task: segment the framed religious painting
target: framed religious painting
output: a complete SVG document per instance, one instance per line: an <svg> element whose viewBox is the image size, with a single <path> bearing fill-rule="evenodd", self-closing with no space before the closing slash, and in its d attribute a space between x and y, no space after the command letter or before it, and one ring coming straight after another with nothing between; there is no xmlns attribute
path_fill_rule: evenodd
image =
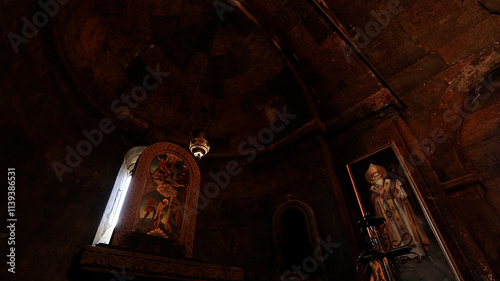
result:
<svg viewBox="0 0 500 281"><path fill-rule="evenodd" d="M171 143L157 143L150 146L141 154L134 172L129 190L123 206L121 215L110 244L123 248L139 250L144 252L159 253L169 256L176 256L191 257L199 194L200 174L197 164L191 154L183 148Z"/></svg>
<svg viewBox="0 0 500 281"><path fill-rule="evenodd" d="M390 143L347 164L347 168L362 217L380 218L371 221L379 221L370 228L377 234L368 237L372 244L377 247L378 258L388 256L390 259L376 261L375 255L369 256L375 260L369 264L372 270L372 280L393 280L410 281L425 280L429 281L462 280L459 272L440 234L407 166L397 147L394 143ZM392 275L384 278L384 274ZM382 265L384 269L378 268Z"/></svg>

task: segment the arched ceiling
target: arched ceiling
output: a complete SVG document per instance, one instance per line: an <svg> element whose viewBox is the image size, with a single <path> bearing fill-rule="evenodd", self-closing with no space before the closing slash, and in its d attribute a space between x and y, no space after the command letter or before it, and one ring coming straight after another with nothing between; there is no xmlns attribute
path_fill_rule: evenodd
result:
<svg viewBox="0 0 500 281"><path fill-rule="evenodd" d="M202 120L204 129L208 131L212 139L220 140L229 149L249 135L257 133L261 128L269 127L269 120L273 118L273 108L281 111L287 103L284 95L293 94L300 100L301 90L280 51L263 31L238 9L226 12L227 19L221 20L210 1L132 1L80 2L70 3L67 8L62 10L54 27L60 46L59 52L65 61L73 78L90 101L106 115L116 113L118 105L126 105L122 95L130 95L136 86L141 86L143 78L150 73L146 67L169 73L148 95L143 101L127 104L133 117L146 122L151 126L156 126L173 138L190 138L193 130L200 128ZM117 99L121 101L113 109L112 104ZM202 108L207 110L206 114L201 113Z"/></svg>
<svg viewBox="0 0 500 281"><path fill-rule="evenodd" d="M125 111L129 111L126 119L121 122L122 128L139 131L152 141L188 142L193 131L202 127L209 132L209 140L218 152L235 152L240 143L269 125L269 121L286 106L288 110L299 117L273 140L282 138L319 115L323 122L332 120L382 89L381 85L370 71L354 55L347 64L341 49L342 40L314 11L313 7L302 1L242 1L242 9L222 1L194 0L156 1L101 1L71 2L61 9L52 26L58 53L71 77L88 100L106 116L119 120ZM147 98L136 100L130 97L144 82L144 77L151 74L151 68L164 73L160 83L147 93Z"/></svg>

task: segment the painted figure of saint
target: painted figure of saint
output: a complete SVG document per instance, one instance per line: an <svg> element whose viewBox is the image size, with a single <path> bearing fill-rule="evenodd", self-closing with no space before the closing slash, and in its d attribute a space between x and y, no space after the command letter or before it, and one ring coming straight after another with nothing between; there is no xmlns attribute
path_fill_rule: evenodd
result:
<svg viewBox="0 0 500 281"><path fill-rule="evenodd" d="M142 197L134 225L133 230L138 232L174 240L180 238L183 222L184 210L181 206L185 203L188 195L189 177L189 172L186 166L178 156L171 154L161 154L152 159L149 169L149 174L144 184L144 188Z"/></svg>
<svg viewBox="0 0 500 281"><path fill-rule="evenodd" d="M371 201L374 207L375 215L386 219L386 224L382 232L383 239L386 239L388 249L395 248L402 246L412 246L412 252L424 257L427 251L427 247L430 243L419 222L410 204L407 194L399 180L388 179L386 169L379 165L370 164L365 176L367 181L373 185L370 187L371 195Z"/></svg>
<svg viewBox="0 0 500 281"><path fill-rule="evenodd" d="M181 227L182 223L182 217L183 213L181 209L181 207L178 200L173 200L170 205L168 210L166 226L165 227L168 233L175 233L179 231Z"/></svg>
<svg viewBox="0 0 500 281"><path fill-rule="evenodd" d="M154 206L157 202L155 198L151 197L148 197L146 200L146 204L147 204L146 208L144 210L145 214L143 218L142 219L143 224L145 220L149 215L151 213L153 213L152 216L154 219L156 212L156 210Z"/></svg>
<svg viewBox="0 0 500 281"><path fill-rule="evenodd" d="M158 204L157 209L157 213L155 218L154 225L157 228L159 228L162 220L165 214L165 210L169 203L169 201L168 199L164 199Z"/></svg>

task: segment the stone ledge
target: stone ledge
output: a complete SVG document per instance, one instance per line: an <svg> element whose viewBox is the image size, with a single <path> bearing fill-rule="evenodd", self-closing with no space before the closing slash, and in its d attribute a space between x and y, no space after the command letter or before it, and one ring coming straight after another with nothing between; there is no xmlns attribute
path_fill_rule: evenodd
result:
<svg viewBox="0 0 500 281"><path fill-rule="evenodd" d="M81 259L80 264L84 271L105 272L122 272L131 276L141 276L165 279L168 280L223 280L237 281L244 280L244 270L240 268L213 264L207 262L158 256L108 248L92 246L86 246Z"/></svg>

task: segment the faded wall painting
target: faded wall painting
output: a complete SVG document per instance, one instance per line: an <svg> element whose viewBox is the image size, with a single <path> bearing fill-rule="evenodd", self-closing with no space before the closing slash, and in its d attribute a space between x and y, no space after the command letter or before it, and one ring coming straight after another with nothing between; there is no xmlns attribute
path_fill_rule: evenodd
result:
<svg viewBox="0 0 500 281"><path fill-rule="evenodd" d="M189 172L184 162L176 155L165 153L155 157L150 164L148 173L137 213L134 222L133 231L164 238L176 240L180 238L180 232L182 228L183 220L184 208L186 201L187 191L189 187Z"/></svg>

